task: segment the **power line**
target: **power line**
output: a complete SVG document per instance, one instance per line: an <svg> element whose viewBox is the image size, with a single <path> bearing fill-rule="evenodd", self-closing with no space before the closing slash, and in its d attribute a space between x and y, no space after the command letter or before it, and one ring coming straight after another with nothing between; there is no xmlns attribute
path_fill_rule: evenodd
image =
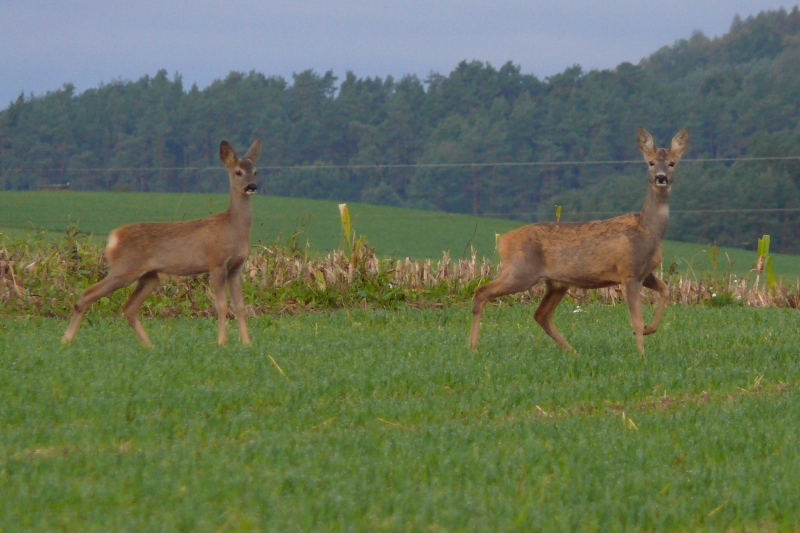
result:
<svg viewBox="0 0 800 533"><path fill-rule="evenodd" d="M642 164L644 160L636 159L634 160L576 161L518 162L430 163L390 164L336 165L273 165L257 166L261 170L357 170L423 168L475 168L498 167L524 167L618 165ZM144 172L167 171L218 171L223 167L209 166L207 167L102 167L80 168L20 168L0 169L0 173L5 172ZM800 156L776 156L769 157L700 158L682 159L681 163L752 162L775 161L795 161L800 160Z"/></svg>
<svg viewBox="0 0 800 533"><path fill-rule="evenodd" d="M487 218L491 217L536 216L542 216L554 219L553 211L541 212L511 213L481 213L474 215L467 213L455 213L439 211L423 211L411 213L396 213L391 216L395 218L416 218L429 217L433 218L442 217L465 216ZM800 208L759 208L754 209L702 209L680 210L670 210L670 214L717 214L740 213L783 213L800 212ZM578 212L567 212L562 214L562 219L586 215L599 216L607 216L631 214L635 215L636 211L582 211ZM385 219L385 215L374 215L352 212L353 218L358 220ZM37 221L49 223L62 221L61 217L38 217ZM19 217L0 217L0 225L17 221ZM176 219L172 217L161 217L156 221L171 221ZM338 218L338 214L331 214L330 218ZM257 214L253 220L260 220ZM190 216L198 215L199 211L194 213ZM278 218L286 218L282 216Z"/></svg>
<svg viewBox="0 0 800 533"><path fill-rule="evenodd" d="M716 213L720 214L729 213L743 213L800 212L800 208L756 208L752 209L746 208L740 209L689 209L685 210L675 209L670 209L670 215L675 214L701 214ZM561 218L579 215L619 215L632 213L635 211L581 211L579 212L564 212ZM542 215L546 216L550 215L554 216L552 212L546 212L506 213L482 213L478 216L494 217L507 216L537 216Z"/></svg>

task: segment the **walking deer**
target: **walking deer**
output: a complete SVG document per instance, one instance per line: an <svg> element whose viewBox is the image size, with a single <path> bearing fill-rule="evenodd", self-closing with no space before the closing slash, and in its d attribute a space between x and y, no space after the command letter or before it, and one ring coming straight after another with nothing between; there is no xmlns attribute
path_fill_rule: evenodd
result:
<svg viewBox="0 0 800 533"><path fill-rule="evenodd" d="M652 137L643 127L637 130L638 146L648 166L648 192L641 212L588 223L544 223L527 225L509 232L501 237L498 244L501 261L501 272L495 280L479 287L475 293L469 345L477 346L481 316L486 303L498 297L527 290L543 279L546 285L545 294L534 314L535 319L552 339L565 350L573 349L553 325L553 312L570 287L599 288L621 284L624 288L639 353L644 355L643 336L656 333L669 296L668 286L652 273L662 260L662 240L667 228L669 213L668 203L675 167L688 144L689 134L684 128L674 136L669 149L656 148ZM652 322L645 327L643 323L640 290L642 286L658 292L659 298Z"/></svg>
<svg viewBox="0 0 800 533"><path fill-rule="evenodd" d="M190 276L209 273L218 317L218 344L226 344L226 322L228 307L225 288L229 286L233 309L237 319L241 340L245 344L251 344L246 324L242 287L242 267L249 253L252 217L250 196L257 191L255 163L261 152L261 142L256 140L241 160L227 140L220 143L219 156L228 173L230 182L230 208L226 211L200 220L159 223L142 223L126 225L113 230L109 236L105 254L111 268L106 277L83 292L77 301L71 321L62 339L64 343L73 341L81 320L89 305L99 299L138 280L138 284L123 306L123 313L143 344L148 345L150 341L139 320L139 311L144 301L159 283L159 274Z"/></svg>

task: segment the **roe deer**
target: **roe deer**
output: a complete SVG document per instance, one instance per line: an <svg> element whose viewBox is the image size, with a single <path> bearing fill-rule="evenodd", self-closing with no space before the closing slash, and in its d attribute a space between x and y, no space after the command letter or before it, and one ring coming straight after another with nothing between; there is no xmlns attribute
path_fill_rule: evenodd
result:
<svg viewBox="0 0 800 533"><path fill-rule="evenodd" d="M570 287L599 288L621 284L624 288L639 353L644 354L643 336L656 332L669 296L668 286L652 273L662 260L661 243L667 228L669 213L668 202L675 166L688 145L688 133L684 128L674 136L669 149L657 149L650 134L642 127L637 132L638 145L649 167L649 187L642 212L586 223L544 223L527 225L511 231L501 237L498 244L501 261L501 271L496 279L476 289L469 343L471 347L477 346L480 321L485 304L494 298L527 290L540 281L545 280L546 291L533 317L560 347L568 350L573 349L555 327L552 319L555 309ZM639 291L642 286L658 292L659 300L651 323L644 328Z"/></svg>
<svg viewBox="0 0 800 533"><path fill-rule="evenodd" d="M226 344L226 322L228 307L225 289L229 285L233 309L238 322L241 341L245 344L251 344L246 324L242 287L242 267L249 253L252 216L249 196L257 192L255 163L261 152L261 143L257 139L240 160L227 140L220 143L219 158L226 167L230 181L230 206L227 211L199 220L175 222L130 224L117 228L110 233L105 254L111 267L107 277L85 290L78 299L72 319L62 339L64 343L72 341L87 307L97 300L138 280L137 286L123 306L123 313L143 344L151 344L139 318L139 311L144 301L159 283L159 274L191 276L209 272L218 316L218 344Z"/></svg>

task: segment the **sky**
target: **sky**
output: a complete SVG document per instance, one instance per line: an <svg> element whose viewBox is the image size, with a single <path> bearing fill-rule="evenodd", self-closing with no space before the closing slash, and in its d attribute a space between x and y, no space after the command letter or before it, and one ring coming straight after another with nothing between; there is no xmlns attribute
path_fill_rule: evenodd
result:
<svg viewBox="0 0 800 533"><path fill-rule="evenodd" d="M762 0L640 0L478 1L406 0L393 2L380 0L269 0L181 1L159 0L116 1L0 0L0 110L22 93L40 95L59 89L67 82L74 84L78 92L117 80L134 80L162 69L181 75L187 90L195 82L201 89L233 70L282 76L291 82L293 73L311 69L321 74L331 69L340 81L349 69L359 77L415 74L424 80L431 72L448 73L462 60L488 61L497 68L509 61L542 79L578 63L584 70L612 68L625 61L636 63L653 52L699 30L711 37L727 33L735 14L745 17L781 7L790 10L797 2Z"/></svg>

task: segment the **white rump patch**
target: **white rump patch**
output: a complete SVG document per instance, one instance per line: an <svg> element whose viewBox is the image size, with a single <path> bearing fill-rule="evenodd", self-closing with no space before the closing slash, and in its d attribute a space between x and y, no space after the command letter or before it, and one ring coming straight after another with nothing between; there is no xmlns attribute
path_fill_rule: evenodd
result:
<svg viewBox="0 0 800 533"><path fill-rule="evenodd" d="M111 252L116 248L119 242L119 239L116 234L116 231L112 231L110 235L109 234L108 242L106 248L106 252L110 253Z"/></svg>

